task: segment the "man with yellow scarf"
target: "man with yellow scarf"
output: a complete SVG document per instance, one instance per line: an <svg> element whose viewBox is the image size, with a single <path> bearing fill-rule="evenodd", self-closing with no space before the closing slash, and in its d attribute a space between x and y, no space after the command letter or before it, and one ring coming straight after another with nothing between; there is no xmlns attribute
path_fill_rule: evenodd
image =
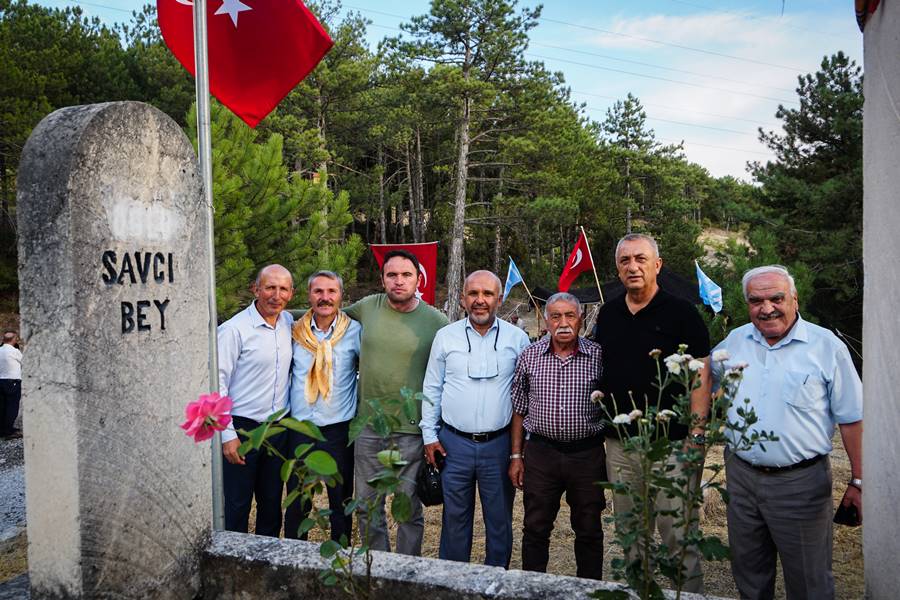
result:
<svg viewBox="0 0 900 600"><path fill-rule="evenodd" d="M318 271L308 278L308 297L310 308L293 326L293 359L290 396L291 414L295 419L311 421L319 427L326 441L318 441L291 430L289 441L291 452L299 444L312 443L314 448L328 452L337 462L340 478L338 485L327 488L330 511L331 539L339 541L344 534L349 541L352 527L352 515L345 515L343 504L353 496L354 450L348 446L349 424L357 411L357 376L361 326L342 311L343 282L340 276L330 271ZM285 510L285 537L306 539L306 534L298 536L298 528L310 511L310 505L297 500ZM297 481L293 476L288 483L288 491L297 487Z"/></svg>

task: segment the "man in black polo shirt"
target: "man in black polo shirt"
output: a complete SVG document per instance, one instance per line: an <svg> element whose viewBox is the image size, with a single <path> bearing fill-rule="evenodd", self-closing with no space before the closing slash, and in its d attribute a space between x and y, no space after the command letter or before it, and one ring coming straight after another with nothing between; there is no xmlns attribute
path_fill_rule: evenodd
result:
<svg viewBox="0 0 900 600"><path fill-rule="evenodd" d="M646 413L645 406L655 406L659 397L656 360L648 355L653 349L660 349L662 358L676 353L680 344L688 344L687 352L696 358L702 359L709 355L709 336L705 325L696 309L690 302L674 296L659 288L656 280L662 264L656 240L644 234L628 234L619 241L616 250L616 263L619 277L625 287L626 293L609 301L600 309L593 338L602 348L602 373L600 388L611 411L614 397L617 407L615 413L628 413L633 409L630 395L639 409ZM626 455L615 428L606 428L607 471L610 481L638 484L640 472L637 457ZM699 552L695 547L688 547L684 560L685 578L684 591L702 593L703 587ZM673 527L674 518L660 516L656 524L663 542L674 552L681 550L678 541L683 537L683 528ZM709 408L710 393L707 385L691 393L691 412L705 418ZM676 395L684 391L673 385L665 388L658 409L672 409ZM660 494L656 501L657 511L681 510L681 501ZM672 421L669 430L670 440L684 440L688 435L688 427ZM614 511L622 513L633 509L629 496L614 494ZM673 476L678 476L681 466L672 457ZM632 436L637 430L627 429Z"/></svg>

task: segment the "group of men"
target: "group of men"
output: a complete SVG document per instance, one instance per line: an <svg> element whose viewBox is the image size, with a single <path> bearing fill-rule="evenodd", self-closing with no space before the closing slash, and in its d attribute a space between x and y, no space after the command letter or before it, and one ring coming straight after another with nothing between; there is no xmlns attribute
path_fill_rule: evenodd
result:
<svg viewBox="0 0 900 600"><path fill-rule="evenodd" d="M382 468L375 455L389 443L368 427L348 446L348 425L356 413L370 411L372 402L399 398L401 388L424 393L420 419L410 419L397 408L400 425L391 435L405 462L400 489L412 498L412 517L397 527L396 551L419 555L424 531L423 510L415 491L415 478L424 461L440 469L444 499L439 558L469 562L477 486L485 525L485 564L508 568L512 551L512 510L515 488L523 492L522 569L540 571L547 569L550 539L563 493L570 508L578 577L602 578L604 492L598 481L639 483L639 460L628 452L591 394L599 390L605 402L658 402L658 410L673 409L676 391L658 389L655 356L674 354L683 343L691 355L705 361L698 386L691 393L692 426L672 424L667 431L671 440L704 448L703 425L713 394L730 369L744 369L737 396L750 398L759 420L755 429L774 432L780 440L761 448L727 450L728 522L733 574L742 598L772 598L776 555L781 559L788 598L830 598L835 594L831 568L831 436L838 424L853 472L841 504L861 510L861 383L845 346L826 330L800 318L794 280L782 266L761 267L747 272L742 280L751 322L736 329L712 352L705 324L693 304L661 289L656 281L662 264L656 241L644 234L628 234L615 247L616 267L626 292L601 307L591 341L582 335L583 311L577 297L563 292L545 302L546 336L532 343L521 328L498 317L502 285L495 273L476 270L466 278L460 301L467 315L455 323L416 297L420 266L415 256L399 249L386 254L381 273L384 293L366 297L342 311L343 280L333 272L317 271L307 282L310 310L295 322L285 308L294 293L290 272L275 264L262 269L255 283L255 303L219 327L220 393L232 396L234 427L248 430L289 405L291 416L317 424L327 440L322 442L288 431L270 439L285 455L302 442L328 451L337 461L342 483L328 490L332 540L351 533L352 523L342 506L353 496L370 500L376 492L367 482ZM278 536L282 525L280 460L257 451L240 457L238 435L231 429L223 433L226 529L247 531L252 497L257 501L257 534ZM673 524L679 500L659 495L656 526L664 544L680 552L685 531ZM391 549L382 510L372 516L361 510L357 527L373 549ZM703 592L700 554L688 543L683 561L685 591ZM284 513L285 537L294 537L310 506L294 504ZM614 511L631 511L629 496L613 494ZM673 460L667 468L676 475L685 466ZM737 402L728 417L737 421Z"/></svg>

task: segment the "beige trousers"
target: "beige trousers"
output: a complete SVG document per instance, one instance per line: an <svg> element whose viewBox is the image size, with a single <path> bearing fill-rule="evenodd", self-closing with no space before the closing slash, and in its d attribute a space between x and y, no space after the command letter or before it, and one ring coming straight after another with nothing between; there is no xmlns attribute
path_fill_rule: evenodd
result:
<svg viewBox="0 0 900 600"><path fill-rule="evenodd" d="M618 439L606 438L606 456L608 477L610 482L616 483L627 482L634 486L638 485L641 471L637 456L625 454L623 443ZM703 584L700 554L695 546L690 546L685 550L684 565L685 580L682 588L684 592L703 593ZM681 550L680 540L684 537L684 527L673 527L674 517L658 516L656 520L656 527L663 542L669 548L677 552ZM668 498L662 492L657 496L656 511L683 511L683 501L679 498ZM629 511L634 507L631 498L625 495L613 494L614 511L618 514ZM681 477L682 466L671 456L668 463L674 466L674 470L670 471L673 477ZM699 472L688 481L690 486L699 486Z"/></svg>

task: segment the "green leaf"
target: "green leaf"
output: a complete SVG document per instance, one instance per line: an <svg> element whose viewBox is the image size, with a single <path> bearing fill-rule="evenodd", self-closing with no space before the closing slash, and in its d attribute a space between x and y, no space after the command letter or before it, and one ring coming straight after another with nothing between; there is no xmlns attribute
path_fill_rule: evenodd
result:
<svg viewBox="0 0 900 600"><path fill-rule="evenodd" d="M243 457L247 455L253 448L252 444L250 440L246 440L239 446L238 451L239 455Z"/></svg>
<svg viewBox="0 0 900 600"><path fill-rule="evenodd" d="M302 535L309 532L316 524L315 520L311 518L305 518L301 523L298 529L298 535Z"/></svg>
<svg viewBox="0 0 900 600"><path fill-rule="evenodd" d="M284 427L291 430L316 440L321 441L325 441L325 438L318 427L313 423L309 421L300 421L291 417L288 417L281 420L280 424Z"/></svg>
<svg viewBox="0 0 900 600"><path fill-rule="evenodd" d="M276 435L285 431L285 428L277 426L274 426L269 428L266 432L264 436L264 440L267 440Z"/></svg>
<svg viewBox="0 0 900 600"><path fill-rule="evenodd" d="M727 560L730 556L730 549L718 538L714 536L708 536L699 541L697 545L698 549L702 554L705 560L716 561Z"/></svg>
<svg viewBox="0 0 900 600"><path fill-rule="evenodd" d="M294 465L296 464L296 460L292 459L284 462L281 467L280 474L282 482L287 482L291 475L293 470Z"/></svg>
<svg viewBox="0 0 900 600"><path fill-rule="evenodd" d="M331 540L327 540L320 545L320 555L324 558L331 558L342 548L338 542Z"/></svg>
<svg viewBox="0 0 900 600"><path fill-rule="evenodd" d="M403 409L404 414L409 421L417 421L420 402L414 395L404 398Z"/></svg>
<svg viewBox="0 0 900 600"><path fill-rule="evenodd" d="M299 459L315 445L308 443L305 444L300 444L295 448L294 453L295 458Z"/></svg>
<svg viewBox="0 0 900 600"><path fill-rule="evenodd" d="M304 464L312 471L320 475L328 476L336 474L338 470L337 464L333 458L326 452L321 450L315 450L304 459Z"/></svg>
<svg viewBox="0 0 900 600"><path fill-rule="evenodd" d="M249 440L251 444L254 449L258 449L261 447L262 443L265 438L265 434L269 427L269 425L264 423L256 428L249 432Z"/></svg>
<svg viewBox="0 0 900 600"><path fill-rule="evenodd" d="M401 466L406 464L399 450L391 450L389 449L378 452L376 456L380 463L386 467L391 468L399 465Z"/></svg>
<svg viewBox="0 0 900 600"><path fill-rule="evenodd" d="M369 422L369 417L359 414L352 419L349 425L348 438L348 445L353 443L358 438L360 434Z"/></svg>
<svg viewBox="0 0 900 600"><path fill-rule="evenodd" d="M352 514L356 510L360 503L360 501L354 498L346 503L344 510L344 514L348 516Z"/></svg>
<svg viewBox="0 0 900 600"><path fill-rule="evenodd" d="M395 521L399 523L404 523L409 520L412 514L412 503L409 496L401 492L397 492L393 497L391 504L391 513Z"/></svg>
<svg viewBox="0 0 900 600"><path fill-rule="evenodd" d="M286 508L292 504L301 494L301 492L298 488L288 493L282 503L282 508Z"/></svg>

